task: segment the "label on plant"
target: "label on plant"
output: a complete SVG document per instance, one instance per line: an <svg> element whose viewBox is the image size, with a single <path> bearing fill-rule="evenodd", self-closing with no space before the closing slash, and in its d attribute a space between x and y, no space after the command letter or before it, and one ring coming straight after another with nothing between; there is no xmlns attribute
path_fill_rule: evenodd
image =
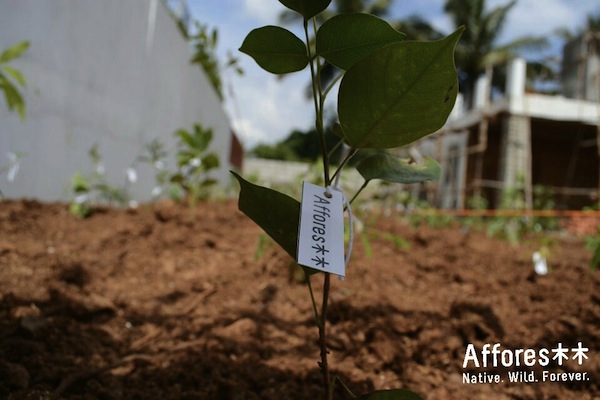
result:
<svg viewBox="0 0 600 400"><path fill-rule="evenodd" d="M298 240L297 262L301 265L315 269L319 271L332 273L344 277L345 273L344 250L344 224L343 195L339 190L328 189L304 181L303 185Z"/></svg>

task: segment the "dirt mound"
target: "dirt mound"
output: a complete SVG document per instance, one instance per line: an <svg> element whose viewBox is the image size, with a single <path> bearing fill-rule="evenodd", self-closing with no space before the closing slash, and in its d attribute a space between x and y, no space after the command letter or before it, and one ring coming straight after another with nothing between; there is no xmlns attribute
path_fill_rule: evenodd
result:
<svg viewBox="0 0 600 400"><path fill-rule="evenodd" d="M289 266L290 259L274 246L257 253L260 229L238 211L234 202L206 203L194 210L168 202L142 206L136 210L100 209L85 221L68 214L66 205L7 201L0 203L0 399L313 399L321 396L317 340L307 288ZM588 265L591 254L584 249L583 239L571 236L546 237L544 243L550 250L551 274L542 277L533 272L531 256L540 246L540 238L528 238L518 248L475 231L467 232L457 228L412 228L399 218L371 218L358 238L346 282L333 281L329 322L332 370L357 394L376 389L406 387L429 399L600 399L600 273L590 274ZM485 344L497 344L517 358L516 349L532 349L536 355L533 366L492 365L476 367L472 361L462 368L469 344L480 353ZM580 366L572 351L561 365L552 358L559 343L573 350L580 344L589 349ZM538 382L509 382L508 372L534 373ZM465 383L465 372L478 381L501 376L502 383ZM541 365L538 355L543 348L550 350L548 366ZM320 279L313 277L315 290L320 289ZM507 361L508 352L497 359ZM337 398L350 398L340 392Z"/></svg>

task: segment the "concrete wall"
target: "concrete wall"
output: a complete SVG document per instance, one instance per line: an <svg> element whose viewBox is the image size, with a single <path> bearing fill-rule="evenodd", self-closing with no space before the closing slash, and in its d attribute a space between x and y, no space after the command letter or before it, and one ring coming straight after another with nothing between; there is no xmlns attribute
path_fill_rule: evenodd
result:
<svg viewBox="0 0 600 400"><path fill-rule="evenodd" d="M562 89L563 95L569 98L592 101L596 102L600 101L600 34L590 31L586 31L581 35L572 40L564 46L563 52L562 77Z"/></svg>
<svg viewBox="0 0 600 400"><path fill-rule="evenodd" d="M222 166L213 176L223 182L229 181L230 127L219 100L200 68L189 63L190 50L162 2L158 0L22 0L16 1L0 0L0 50L22 40L30 40L31 48L12 64L26 76L28 86L24 91L27 115L26 120L21 122L16 113L9 113L4 103L0 104L0 165L7 161L6 152L25 152L18 176L13 183L7 182L6 176L0 176L0 187L5 197L14 198L28 197L48 201L67 200L70 177L78 170L89 172L91 165L87 152L95 142L103 157L107 175L111 185L121 185L125 180L125 170L134 163L146 144L158 137L173 154L175 147L174 130L181 128L190 130L195 122L214 130L212 150L219 153ZM139 181L129 187L135 200L148 201L154 184L154 175L149 166L137 164Z"/></svg>

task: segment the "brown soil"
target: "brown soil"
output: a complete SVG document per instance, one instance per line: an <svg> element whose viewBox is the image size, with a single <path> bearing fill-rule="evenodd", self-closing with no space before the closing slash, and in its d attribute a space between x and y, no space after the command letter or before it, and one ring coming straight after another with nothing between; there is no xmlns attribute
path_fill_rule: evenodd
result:
<svg viewBox="0 0 600 400"><path fill-rule="evenodd" d="M288 267L289 259L274 246L257 258L259 228L239 212L234 202L206 203L193 210L166 202L129 211L102 209L83 221L69 214L65 205L6 201L0 204L0 398L17 399L314 399L321 397L321 378L318 369L317 333L307 288ZM407 387L430 399L600 399L600 272L591 275L588 266L591 253L584 249L582 237L550 235L550 275L535 276L530 258L542 239L528 238L517 247L475 231L465 232L458 228L412 228L399 218L380 218L376 223L365 217L368 241L358 238L346 281L333 280L329 324L331 367L357 395L376 389ZM580 342L590 350L580 366L575 360L534 367L462 368L468 343L480 351L484 343L501 343L501 350L555 348L558 342L572 349ZM463 372L476 372L501 373L503 383L463 384ZM586 372L584 381L542 382L542 372ZM508 383L507 371L535 371L538 383ZM312 283L317 291L321 288L321 277L315 276ZM350 398L336 389L336 399Z"/></svg>

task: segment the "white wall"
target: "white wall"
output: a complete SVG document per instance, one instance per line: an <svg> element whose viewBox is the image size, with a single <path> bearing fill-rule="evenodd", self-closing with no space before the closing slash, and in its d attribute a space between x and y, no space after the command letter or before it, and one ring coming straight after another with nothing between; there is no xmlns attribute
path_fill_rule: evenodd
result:
<svg viewBox="0 0 600 400"><path fill-rule="evenodd" d="M214 176L224 183L229 181L230 127L219 100L200 68L189 63L190 51L161 0L0 0L0 50L25 39L31 42L29 50L11 64L26 76L28 87L24 90L27 116L24 122L14 113L9 113L3 99L0 99L0 167L7 159L5 153L19 151L25 153L19 174L14 182L8 183L5 175L0 176L0 189L6 198L28 197L48 201L67 200L70 177L78 170L88 172L91 167L87 152L94 143L98 143L111 185L121 185L125 179L125 169L133 163L148 142L159 137L173 153L175 142L173 132L180 128L191 130L194 122L213 129L212 150L219 153L222 166ZM138 166L139 181L130 187L135 200L147 201L154 185L154 175L149 167Z"/></svg>

